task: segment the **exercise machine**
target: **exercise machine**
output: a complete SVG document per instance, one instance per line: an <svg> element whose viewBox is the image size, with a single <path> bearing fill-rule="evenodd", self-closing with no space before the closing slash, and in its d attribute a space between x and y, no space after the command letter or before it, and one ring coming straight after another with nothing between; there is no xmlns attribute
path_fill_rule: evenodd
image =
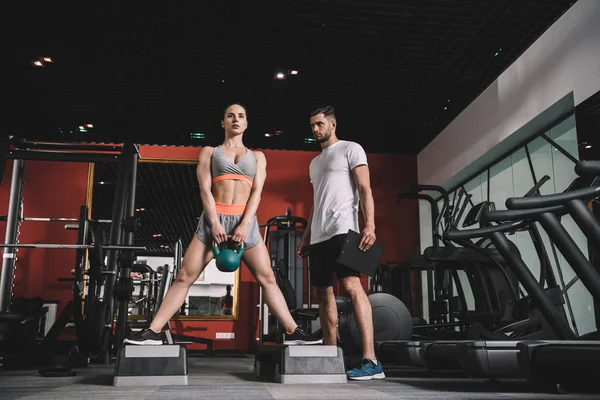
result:
<svg viewBox="0 0 600 400"><path fill-rule="evenodd" d="M562 254L570 263L582 282L591 293L596 303L600 301L600 275L586 259L562 226L553 225L555 219L540 211L562 207L571 216L577 225L585 234L595 248L600 248L600 224L587 206L587 202L598 197L600 193L600 161L581 161L575 167L575 172L581 179L593 181L589 187L553 195L539 196L533 200L513 198L507 200L507 208L516 213L534 213L556 242ZM554 391L557 385L568 391L589 391L600 392L600 385L594 373L600 366L600 332L594 331L580 337L575 341L541 342L524 342L518 344L519 353L518 362L527 380L539 388Z"/></svg>
<svg viewBox="0 0 600 400"><path fill-rule="evenodd" d="M319 318L319 309L312 307L310 276L310 260L305 274L304 260L296 257L296 248L300 244L304 231L307 226L307 221L303 218L292 215L291 209L287 207L285 215L272 217L264 226L265 230L264 240L270 255L272 269L274 273L279 287L283 294L291 314L298 324L307 332L312 332L312 322ZM274 316L269 313L268 307L264 302L262 288L260 288L259 297L259 333L258 344L262 345L265 341L281 344L283 340L283 333L280 325ZM305 309L304 304L309 306Z"/></svg>
<svg viewBox="0 0 600 400"><path fill-rule="evenodd" d="M592 288L600 282L600 276L596 273L559 222L558 217L567 211L563 205L562 201L580 201L594 195L596 185L592 181L592 187L587 187L589 183L577 178L566 191L557 195L516 198L507 200L507 206L513 206L519 210L506 210L499 211L485 210L482 217L489 221L503 221L503 224L468 231L456 232L449 232L447 236L451 239L477 236L483 233L488 234L494 230L498 230L492 234L496 236L503 226L528 223L538 220L545 229L553 243L558 247L584 284L597 299ZM528 341L511 339L513 340L498 343L482 342L463 344L459 346L462 357L463 368L472 375L479 376L502 376L513 375L520 372L518 362L522 358L526 358L528 352L520 349L527 346ZM569 329L564 315L558 320L549 315L544 315L549 323L555 326L562 325L562 331L555 331L560 335L558 339L573 340L577 335ZM597 221L585 206L586 212L582 213L575 219L578 224L592 230L597 228ZM535 374L524 368L525 375L534 380ZM546 343L550 343L545 340L530 343ZM525 204L531 204L530 208L525 208ZM573 357L573 364L577 363ZM575 206L575 211L580 209Z"/></svg>

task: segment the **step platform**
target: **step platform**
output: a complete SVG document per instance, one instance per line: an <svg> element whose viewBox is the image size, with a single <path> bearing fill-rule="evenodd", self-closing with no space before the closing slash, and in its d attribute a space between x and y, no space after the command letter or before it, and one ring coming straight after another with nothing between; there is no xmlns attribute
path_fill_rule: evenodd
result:
<svg viewBox="0 0 600 400"><path fill-rule="evenodd" d="M188 385L187 353L186 349L179 345L139 346L141 345L124 345L119 348L115 368L113 386L145 386Z"/></svg>
<svg viewBox="0 0 600 400"><path fill-rule="evenodd" d="M254 372L257 377L264 378L273 378L273 382L285 384L333 383L347 383L347 378L345 370L343 353L342 349L336 346L316 345L261 345L257 349L255 357Z"/></svg>

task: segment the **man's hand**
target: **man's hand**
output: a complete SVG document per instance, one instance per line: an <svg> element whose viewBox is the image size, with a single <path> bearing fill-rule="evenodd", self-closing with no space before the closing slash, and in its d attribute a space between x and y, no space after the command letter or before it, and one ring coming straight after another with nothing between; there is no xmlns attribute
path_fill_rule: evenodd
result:
<svg viewBox="0 0 600 400"><path fill-rule="evenodd" d="M221 223L219 221L212 223L211 226L213 238L216 244L220 244L222 242L226 242L227 240L227 234L224 228Z"/></svg>
<svg viewBox="0 0 600 400"><path fill-rule="evenodd" d="M236 228L233 233L232 237L232 241L239 243L243 243L247 236L249 231L249 228L250 224L242 221Z"/></svg>
<svg viewBox="0 0 600 400"><path fill-rule="evenodd" d="M368 226L363 229L362 233L362 237L360 243L359 242L359 247L362 251L366 251L371 248L371 246L376 242L375 227L373 226Z"/></svg>
<svg viewBox="0 0 600 400"><path fill-rule="evenodd" d="M309 249L310 245L310 240L307 238L303 237L300 243L297 247L296 252L297 257L300 258L305 258L308 254Z"/></svg>

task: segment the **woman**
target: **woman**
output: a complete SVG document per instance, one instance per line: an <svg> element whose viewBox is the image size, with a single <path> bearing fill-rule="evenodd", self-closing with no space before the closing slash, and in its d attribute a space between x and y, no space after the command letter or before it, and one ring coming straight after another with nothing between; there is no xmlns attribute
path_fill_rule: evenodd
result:
<svg viewBox="0 0 600 400"><path fill-rule="evenodd" d="M143 345L159 345L163 343L162 329L173 315L178 311L185 300L190 287L197 279L206 266L213 259L212 246L213 241L217 244L228 240L228 234L234 242L243 243L245 250L242 258L262 288L266 304L281 324L286 334L284 344L311 344L322 343L322 340L308 334L298 327L291 315L271 268L268 251L261 237L255 214L259 204L266 176L266 159L262 152L248 150L242 143L243 134L247 127L247 111L241 104L232 104L225 109L224 117L221 123L225 131L225 141L218 147L203 147L200 152L197 174L204 211L201 216L197 230L184 256L181 268L176 279L168 291L149 328L137 333L131 338L125 339L125 343Z"/></svg>

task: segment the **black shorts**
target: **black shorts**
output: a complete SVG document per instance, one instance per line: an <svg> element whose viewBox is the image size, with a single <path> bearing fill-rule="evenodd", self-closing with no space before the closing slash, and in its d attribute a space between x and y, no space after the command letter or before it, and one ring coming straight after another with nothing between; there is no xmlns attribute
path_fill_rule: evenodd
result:
<svg viewBox="0 0 600 400"><path fill-rule="evenodd" d="M335 236L328 240L310 246L309 252L310 262L310 271L311 285L318 287L325 287L333 285L333 279L334 272L338 279L351 276L360 277L360 272L356 271L338 263L336 261L340 253L347 234L341 234Z"/></svg>

